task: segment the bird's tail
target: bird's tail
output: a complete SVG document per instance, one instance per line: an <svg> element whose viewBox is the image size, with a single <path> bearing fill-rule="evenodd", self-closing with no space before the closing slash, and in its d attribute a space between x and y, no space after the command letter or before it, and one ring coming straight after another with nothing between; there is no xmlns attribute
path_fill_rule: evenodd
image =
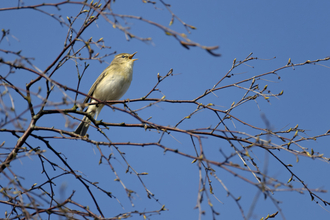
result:
<svg viewBox="0 0 330 220"><path fill-rule="evenodd" d="M74 132L74 133L78 134L82 136L85 136L89 127L91 120L86 116L84 116L82 120ZM85 111L90 114L90 116L94 118L96 120L99 113L103 107L103 105L92 105Z"/></svg>
<svg viewBox="0 0 330 220"><path fill-rule="evenodd" d="M91 120L86 116L84 116L82 120L74 132L75 133L82 136L85 136L89 127Z"/></svg>

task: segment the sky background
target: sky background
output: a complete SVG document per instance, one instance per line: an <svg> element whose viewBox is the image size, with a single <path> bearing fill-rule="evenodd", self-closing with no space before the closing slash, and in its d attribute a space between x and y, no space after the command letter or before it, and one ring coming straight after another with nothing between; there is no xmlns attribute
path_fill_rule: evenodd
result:
<svg viewBox="0 0 330 220"><path fill-rule="evenodd" d="M157 81L157 73L163 76L173 67L174 76L166 79L159 87L162 93L153 93L151 97L160 98L165 94L167 99L193 99L215 84L231 67L234 59L242 60L251 53L260 60L253 61L234 70L235 76L225 81L225 85L284 66L290 57L294 64L330 56L329 1L280 1L196 1L167 1L172 6L171 10L185 22L198 28L188 34L177 19L170 28L186 34L192 40L206 46L220 46L216 53L221 53L221 57L215 57L200 48L185 49L174 39L156 27L131 19L127 19L131 32L140 37L151 37L154 43L148 44L134 39L126 41L124 34L99 18L82 36L86 40L91 37L96 40L102 37L111 49L95 52L106 53L132 53L137 51L132 85L122 99L133 99L142 97L150 91ZM191 160L169 152L165 154L162 149L154 146L146 147L122 146L121 150L126 153L126 158L137 171L150 173L142 178L159 202L147 198L142 186L134 175L125 174L125 166L119 156L113 163L126 186L137 192L134 202L135 207L131 207L123 189L118 182L114 182L115 176L105 163L98 166L99 153L96 147L82 141L73 140L49 139L53 147L64 155L75 170L80 170L86 178L109 190L118 198L125 209L114 199L109 199L94 188L93 189L107 217L133 210L146 211L159 209L163 203L169 211L151 217L151 219L198 219L198 210L194 208L197 200L198 182L198 164L191 164ZM267 84L274 94L283 90L284 94L278 98L272 98L269 103L259 98L258 103L250 102L234 111L234 115L257 126L266 127L261 115L265 115L273 130L286 130L299 124L299 128L305 129L308 136L323 134L329 129L330 62L324 62L319 65L308 65L278 72L280 80L275 76L267 76L264 81L257 82L262 86ZM10 36L1 42L0 49L15 51L22 50L22 55L35 58L34 64L43 71L58 55L62 49L68 28L60 25L55 19L31 9L22 10L0 11L0 29L10 29ZM326 219L330 217L329 209L312 202L308 193L302 195L296 192L277 192L273 197L281 201L279 205L287 219ZM295 165L292 169L309 187L330 190L329 163L302 157L298 164L294 155L283 152L276 152L285 162ZM115 13L140 16L167 26L172 16L158 0L155 9L153 5L131 0L117 1L111 5ZM181 119L194 110L196 106L185 104L171 104L161 103L138 113L145 119L152 116L152 122L173 126ZM241 203L246 216L258 189L219 168L217 174L236 197L242 196ZM222 204L212 197L212 202L216 211L220 212L218 219L241 219L240 211L233 200L216 180L212 179L215 194ZM24 184L28 188L34 183L41 183L45 180L37 156L15 161L11 168L19 175L25 176ZM113 142L156 142L160 137L157 132L146 132L142 129L129 129L113 127L107 133ZM67 175L55 181L64 191L56 190L56 198L66 198L76 189L75 199L97 212L85 190L72 176ZM240 100L245 91L237 89L222 90L202 100L204 104L211 102L224 111L233 103ZM93 82L114 58L109 55L101 65L98 61L86 61L90 65L81 81L80 91L87 93ZM261 167L268 160L268 174L285 182L290 178L290 174L273 158L266 159L264 150L254 149L255 154ZM52 78L72 88L77 88L77 72L73 61L69 61ZM230 154L231 150L226 142L210 138L203 141L207 158L219 161L223 160L219 148ZM185 135L172 133L177 141L170 136L165 137L163 144L186 153L195 154L190 141ZM207 111L203 111L192 120L182 124L182 128L215 126L218 119ZM251 219L259 219L277 211L271 200L260 195ZM139 123L127 115L104 108L98 119L115 123ZM316 141L305 142L303 146L330 157L329 138L324 136ZM71 131L75 128L65 128L65 120L61 115L44 117L37 126L51 126ZM59 11L52 7L43 8L46 12L60 14L64 17L77 15L81 6L61 6ZM23 71L18 71L8 78L22 88L36 75ZM89 128L90 139L106 141L95 129ZM0 142L5 140L8 147L15 144L17 140L2 133ZM50 99L55 102L62 101L62 92L56 89ZM212 219L211 213L205 197L202 208L208 213L202 219ZM17 6L17 1L0 1L0 8ZM17 109L26 109L25 103L16 96L15 103ZM30 138L29 144L46 149L42 143ZM51 152L47 151L45 155L64 167ZM130 108L137 109L146 103L129 103ZM0 74L8 73L8 67L0 64ZM14 56L0 53L5 60L14 60ZM329 193L319 194L325 201L330 201ZM0 204L0 218L8 207ZM39 1L24 1L25 5L41 3ZM48 167L50 174L54 176L60 173ZM6 180L0 175L0 185L6 184ZM34 131L36 135L44 135L47 133ZM76 94L67 92L73 100ZM103 153L112 152L103 147ZM297 182L293 185L298 188L302 185ZM236 157L233 162L242 163ZM238 124L237 130L245 128ZM143 219L140 215L132 219ZM253 175L245 174L251 180ZM25 105L20 107L20 100ZM279 214L275 219L282 219Z"/></svg>

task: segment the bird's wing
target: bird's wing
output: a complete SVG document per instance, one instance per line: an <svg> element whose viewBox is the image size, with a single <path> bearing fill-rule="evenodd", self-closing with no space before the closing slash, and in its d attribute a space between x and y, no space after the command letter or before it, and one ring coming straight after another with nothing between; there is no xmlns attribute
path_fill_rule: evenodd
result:
<svg viewBox="0 0 330 220"><path fill-rule="evenodd" d="M97 86L101 81L107 74L108 72L109 67L110 69L110 66L104 70L99 76L94 83L90 89L88 93L89 96L92 96ZM84 102L84 104L87 103L90 98L87 96L84 100L83 104Z"/></svg>

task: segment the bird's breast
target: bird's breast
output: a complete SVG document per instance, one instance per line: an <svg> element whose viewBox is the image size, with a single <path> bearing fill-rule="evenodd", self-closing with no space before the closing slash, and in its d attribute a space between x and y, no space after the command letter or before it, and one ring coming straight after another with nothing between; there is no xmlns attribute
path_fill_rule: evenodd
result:
<svg viewBox="0 0 330 220"><path fill-rule="evenodd" d="M94 93L93 96L103 101L113 100L117 100L121 98L125 93L128 89L131 83L132 79L132 72L133 74L132 68L124 68L120 71L110 70L108 74L103 78Z"/></svg>

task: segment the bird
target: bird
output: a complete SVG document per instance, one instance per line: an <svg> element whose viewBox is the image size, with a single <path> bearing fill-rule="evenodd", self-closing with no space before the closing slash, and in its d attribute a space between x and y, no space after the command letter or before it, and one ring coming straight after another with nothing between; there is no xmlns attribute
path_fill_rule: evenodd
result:
<svg viewBox="0 0 330 220"><path fill-rule="evenodd" d="M120 99L126 92L131 84L133 73L133 69L134 61L139 59L133 59L134 55L138 52L136 52L132 54L127 53L123 53L116 55L110 64L99 76L89 90L88 95L101 101L105 101L116 100ZM85 136L89 127L91 120L85 115L82 120L74 132L76 134L83 136ZM89 106L85 112L87 113L96 120L100 112L104 106L103 104L94 104ZM90 98L87 96L84 101L82 106L88 102ZM91 103L97 103L97 101L92 98Z"/></svg>

